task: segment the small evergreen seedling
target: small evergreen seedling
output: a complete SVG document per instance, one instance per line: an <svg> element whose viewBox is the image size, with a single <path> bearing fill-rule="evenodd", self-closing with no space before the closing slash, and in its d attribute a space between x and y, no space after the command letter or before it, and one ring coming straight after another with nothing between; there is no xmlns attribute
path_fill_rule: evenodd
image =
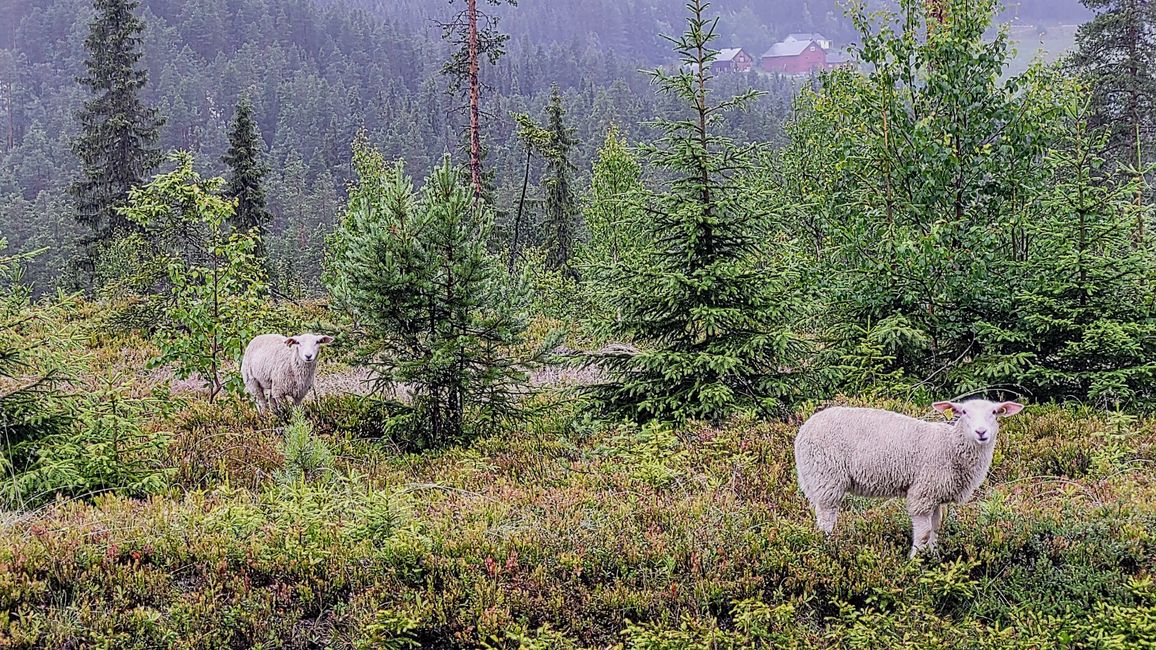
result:
<svg viewBox="0 0 1156 650"><path fill-rule="evenodd" d="M282 450L285 465L278 475L278 480L283 483L294 483L302 480L309 481L326 477L333 469L333 455L328 445L322 440L315 436L312 424L304 415L301 409L294 409L289 421L284 430L284 440Z"/></svg>

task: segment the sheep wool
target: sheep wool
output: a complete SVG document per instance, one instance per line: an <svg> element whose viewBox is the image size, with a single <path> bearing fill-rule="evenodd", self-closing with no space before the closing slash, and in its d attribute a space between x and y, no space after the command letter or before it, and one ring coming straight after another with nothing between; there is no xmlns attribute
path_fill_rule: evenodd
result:
<svg viewBox="0 0 1156 650"><path fill-rule="evenodd" d="M287 337L276 334L264 334L254 338L247 346L241 365L241 371L247 392L254 398L259 412L264 414L270 404L277 412L283 412L287 406L298 406L312 388L316 373L320 347L333 341L332 337L326 335L308 334Z"/></svg>
<svg viewBox="0 0 1156 650"><path fill-rule="evenodd" d="M795 440L795 456L799 485L815 510L818 526L827 534L833 534L842 499L846 493L870 497L905 497L913 528L912 557L922 549L935 547L945 504L967 502L986 476L992 461L1000 417L1016 414L1024 407L1014 402L994 403L982 399L962 402L940 402L933 405L941 412L951 411L956 418L952 423L930 422L881 409L837 407L818 412L803 424Z"/></svg>

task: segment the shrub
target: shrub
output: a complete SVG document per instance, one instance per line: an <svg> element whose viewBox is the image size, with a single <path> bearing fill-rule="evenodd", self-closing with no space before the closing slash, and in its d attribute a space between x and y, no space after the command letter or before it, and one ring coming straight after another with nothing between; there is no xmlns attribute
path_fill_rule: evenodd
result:
<svg viewBox="0 0 1156 650"><path fill-rule="evenodd" d="M154 364L172 364L179 378L185 379L195 374L208 382L210 403L223 389L239 394L244 388L239 373L224 374L226 362L239 363L246 343L260 331L266 288L261 261L254 255L259 239L251 232L227 231L228 221L234 216L235 202L222 196L223 178L204 180L194 171L191 153L179 152L171 157L177 168L130 192L130 204L118 211L143 228L152 245L143 248L152 252L146 266L165 269L166 283L144 289L160 292L159 300L166 305L165 318L159 322L159 342L163 352Z"/></svg>
<svg viewBox="0 0 1156 650"><path fill-rule="evenodd" d="M49 501L56 495L84 497L107 492L135 496L157 493L167 486L166 447L170 434L155 429L151 423L172 407L166 396L134 397L130 384L113 376L97 389L86 392L75 399L75 412L68 425L59 431L40 438L21 449L29 455L29 464L4 487L4 500L27 507Z"/></svg>

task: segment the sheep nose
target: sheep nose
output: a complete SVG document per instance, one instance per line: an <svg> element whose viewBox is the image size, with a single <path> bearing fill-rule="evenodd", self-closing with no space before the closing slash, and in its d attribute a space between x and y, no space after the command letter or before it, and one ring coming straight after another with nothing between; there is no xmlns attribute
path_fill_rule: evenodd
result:
<svg viewBox="0 0 1156 650"><path fill-rule="evenodd" d="M975 431L977 435L982 436L986 435L987 431L987 429L978 429Z"/></svg>

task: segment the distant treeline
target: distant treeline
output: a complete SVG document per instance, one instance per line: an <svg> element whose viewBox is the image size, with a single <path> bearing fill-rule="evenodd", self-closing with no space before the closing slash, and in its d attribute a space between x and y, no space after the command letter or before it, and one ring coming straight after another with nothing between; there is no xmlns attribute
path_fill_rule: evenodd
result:
<svg viewBox="0 0 1156 650"><path fill-rule="evenodd" d="M143 64L150 76L142 97L166 119L159 138L162 150L189 149L203 173L222 174L228 123L238 100L249 95L272 172L267 180L270 206L276 217L270 249L304 251L289 261L303 272L305 288L317 286L321 239L332 223L350 175L351 143L360 130L390 158L405 158L413 169L428 169L446 152L461 152L463 115L460 99L448 94L441 69L449 51L434 23L458 9L448 4L409 0L384 3L311 2L307 0L147 0L140 13L146 24ZM642 69L660 61L661 15L678 24L678 7L659 10L618 2L564 3L525 2L507 13L500 27L512 34L505 57L484 72L486 160L501 213L521 186L523 157L510 112L525 112L540 120L553 83L559 84L578 143L571 156L580 174L588 174L592 155L611 124L618 124L631 141L651 138L654 117L677 114L678 107L655 96ZM74 115L87 96L75 79L83 73L83 41L94 12L89 0L51 0L40 3L20 1L0 28L0 96L0 229L16 250L51 245L53 249L30 266L29 277L40 290L51 288L72 252L64 245L78 234L69 217L65 190L78 165L70 146L78 131ZM724 80L723 92L751 86L768 92L751 109L727 120L732 136L741 141L778 141L795 82L755 76ZM530 206L538 206L538 167L532 169ZM598 28L579 29L593 22L603 4L608 12Z"/></svg>

